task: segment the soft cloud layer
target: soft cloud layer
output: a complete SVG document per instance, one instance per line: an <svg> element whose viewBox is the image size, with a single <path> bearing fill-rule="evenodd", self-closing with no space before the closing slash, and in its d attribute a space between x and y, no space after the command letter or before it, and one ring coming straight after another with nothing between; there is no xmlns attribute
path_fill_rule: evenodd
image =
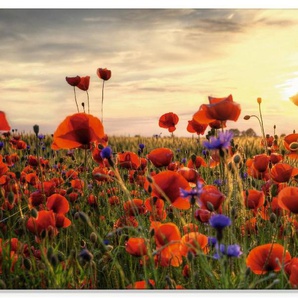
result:
<svg viewBox="0 0 298 298"><path fill-rule="evenodd" d="M228 123L230 128L246 129L252 127L259 133L258 122L242 120L244 115L258 113L256 97L263 97L262 110L267 132L273 134L273 124L277 124L277 133L289 133L296 128L296 107L288 98L297 93L298 42L296 35L298 28L298 10L216 9L121 9L12 10L2 9L0 13L0 38L1 110L5 111L13 128L29 131L34 124L39 124L43 133L53 133L58 124L68 115L76 112L72 87L66 83L65 76L91 76L89 93L91 114L100 117L101 101L101 82L96 75L96 68L105 67L112 70L112 78L105 84L104 123L106 132L111 135L115 134L132 135L136 134L149 135L162 132L165 136L168 132L158 127L158 116L171 111L177 113L181 119L174 134L191 136L186 130L187 122L203 103L207 103L209 95L223 97L232 94L235 101L242 105L242 113L237 123ZM77 89L78 103L87 102L86 92Z"/></svg>

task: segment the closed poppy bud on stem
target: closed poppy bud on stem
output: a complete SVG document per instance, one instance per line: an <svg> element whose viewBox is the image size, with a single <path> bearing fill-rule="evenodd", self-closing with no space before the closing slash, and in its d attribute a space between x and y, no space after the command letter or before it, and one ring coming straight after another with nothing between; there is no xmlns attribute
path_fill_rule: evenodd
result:
<svg viewBox="0 0 298 298"><path fill-rule="evenodd" d="M33 130L36 135L37 136L38 136L39 130L39 125L34 125L33 128Z"/></svg>
<svg viewBox="0 0 298 298"><path fill-rule="evenodd" d="M249 120L250 118L250 116L249 115L245 115L244 118L244 120Z"/></svg>
<svg viewBox="0 0 298 298"><path fill-rule="evenodd" d="M261 104L262 102L262 98L258 97L257 100L258 104Z"/></svg>

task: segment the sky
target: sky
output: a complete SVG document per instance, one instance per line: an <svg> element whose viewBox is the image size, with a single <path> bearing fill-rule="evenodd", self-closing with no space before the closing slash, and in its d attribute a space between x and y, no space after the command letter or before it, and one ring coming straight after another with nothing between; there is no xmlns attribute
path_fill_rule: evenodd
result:
<svg viewBox="0 0 298 298"><path fill-rule="evenodd" d="M167 130L158 126L158 119L163 113L174 112L180 117L174 136L193 136L186 129L188 122L201 105L208 103L208 96L225 97L232 93L234 101L241 105L242 112L237 122L227 121L227 128L237 128L241 131L253 128L257 134L262 135L257 119L243 120L244 115L259 115L257 98L262 97L262 112L266 133L273 135L276 124L276 134L288 134L297 129L298 108L288 98L298 93L298 9L248 8L112 8L73 9L1 8L0 13L0 110L4 111L12 128L22 132L33 132L32 125L39 124L41 134L53 133L59 124L68 116L77 112L73 89L65 80L66 76L90 76L89 96L90 100L90 114L101 119L102 81L97 77L96 70L102 67L112 71L111 79L105 82L103 114L103 124L107 135L132 136L136 135L149 136L156 134L171 136ZM83 112L82 101L87 108L87 93L77 88L76 93L80 111Z"/></svg>

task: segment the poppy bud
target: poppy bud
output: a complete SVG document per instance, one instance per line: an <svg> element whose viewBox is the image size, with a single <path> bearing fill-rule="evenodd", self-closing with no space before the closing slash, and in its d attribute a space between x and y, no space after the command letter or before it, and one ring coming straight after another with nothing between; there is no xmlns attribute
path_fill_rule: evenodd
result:
<svg viewBox="0 0 298 298"><path fill-rule="evenodd" d="M244 115L244 120L249 120L251 116L247 115L245 117Z"/></svg>
<svg viewBox="0 0 298 298"><path fill-rule="evenodd" d="M62 252L58 251L57 253L57 257L60 263L61 262L65 260L65 256Z"/></svg>
<svg viewBox="0 0 298 298"><path fill-rule="evenodd" d="M91 224L90 219L87 214L81 211L79 213L78 211L80 219L84 222L89 224L90 222Z"/></svg>
<svg viewBox="0 0 298 298"><path fill-rule="evenodd" d="M37 136L38 136L39 130L39 125L34 125L33 128L33 130L36 135Z"/></svg>
<svg viewBox="0 0 298 298"><path fill-rule="evenodd" d="M274 223L277 219L277 217L275 213L271 213L270 216L269 220L270 220L271 223Z"/></svg>
<svg viewBox="0 0 298 298"><path fill-rule="evenodd" d="M207 209L212 212L214 211L214 207L212 203L208 201L207 200L207 204L205 205L207 205Z"/></svg>
<svg viewBox="0 0 298 298"><path fill-rule="evenodd" d="M192 262L192 261L194 258L194 254L190 251L188 251L187 256L188 261L191 262Z"/></svg>
<svg viewBox="0 0 298 298"><path fill-rule="evenodd" d="M241 160L241 159L240 155L236 154L238 155L235 155L233 159L235 164L238 164Z"/></svg>
<svg viewBox="0 0 298 298"><path fill-rule="evenodd" d="M26 258L23 260L23 264L24 266L27 270L31 270L32 268L32 263L30 259ZM0 287L1 289L1 285Z"/></svg>
<svg viewBox="0 0 298 298"><path fill-rule="evenodd" d="M90 240L92 243L96 243L96 242L98 238L95 232L92 232L90 235Z"/></svg>
<svg viewBox="0 0 298 298"><path fill-rule="evenodd" d="M38 214L37 210L34 208L32 210L31 208L30 214L32 217L37 218Z"/></svg>
<svg viewBox="0 0 298 298"><path fill-rule="evenodd" d="M55 268L59 263L59 260L57 255L55 254L51 256L50 261L51 265Z"/></svg>
<svg viewBox="0 0 298 298"><path fill-rule="evenodd" d="M152 183L153 181L152 177L150 176L148 176L146 177L149 183Z"/></svg>
<svg viewBox="0 0 298 298"><path fill-rule="evenodd" d="M49 261L53 255L54 251L52 246L50 246L47 251L47 257Z"/></svg>
<svg viewBox="0 0 298 298"><path fill-rule="evenodd" d="M9 192L8 197L8 202L11 204L15 203L14 202L14 193L13 192Z"/></svg>
<svg viewBox="0 0 298 298"><path fill-rule="evenodd" d="M261 104L262 102L262 98L258 97L257 100L258 104Z"/></svg>

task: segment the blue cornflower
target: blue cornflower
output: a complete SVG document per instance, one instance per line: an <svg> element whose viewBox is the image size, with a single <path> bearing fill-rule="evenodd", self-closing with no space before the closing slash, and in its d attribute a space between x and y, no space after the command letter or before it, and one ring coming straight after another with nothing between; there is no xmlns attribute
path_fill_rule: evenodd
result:
<svg viewBox="0 0 298 298"><path fill-rule="evenodd" d="M107 146L108 147L103 148L100 154L102 158L110 159L112 154L112 150L111 147Z"/></svg>
<svg viewBox="0 0 298 298"><path fill-rule="evenodd" d="M41 134L39 134L38 137L40 140L45 139L45 135Z"/></svg>
<svg viewBox="0 0 298 298"><path fill-rule="evenodd" d="M214 185L218 186L218 187L223 185L225 182L224 180L219 179L215 179L213 182Z"/></svg>
<svg viewBox="0 0 298 298"><path fill-rule="evenodd" d="M215 214L210 218L209 223L211 226L217 230L221 230L225 228L226 227L231 225L231 219L228 217L224 215L220 214Z"/></svg>
<svg viewBox="0 0 298 298"><path fill-rule="evenodd" d="M181 197L189 200L192 205L194 205L196 201L200 202L199 201L200 196L203 191L203 184L199 181L198 180L196 187L192 188L191 190L187 190L180 188L180 195Z"/></svg>
<svg viewBox="0 0 298 298"><path fill-rule="evenodd" d="M140 142L139 147L143 152L143 150L145 147L145 146L142 142L141 144Z"/></svg>
<svg viewBox="0 0 298 298"><path fill-rule="evenodd" d="M1 150L4 146L4 142L0 142L0 148Z"/></svg>
<svg viewBox="0 0 298 298"><path fill-rule="evenodd" d="M211 139L208 141L203 142L203 146L208 149L210 150L221 149L228 149L230 145L230 143L233 137L234 136L232 132L228 131L224 131L226 132L219 132L218 138L213 136L209 138Z"/></svg>
<svg viewBox="0 0 298 298"><path fill-rule="evenodd" d="M210 237L209 235L208 240L208 245L212 247L216 247L215 246L217 242L217 239L214 237Z"/></svg>
<svg viewBox="0 0 298 298"><path fill-rule="evenodd" d="M183 158L181 161L182 164L186 164L187 160L186 158Z"/></svg>
<svg viewBox="0 0 298 298"><path fill-rule="evenodd" d="M213 258L218 259L223 255L225 255L228 257L239 257L243 253L241 250L240 246L236 244L225 246L227 245L221 244L220 245L220 246L217 245L217 253L214 254Z"/></svg>

